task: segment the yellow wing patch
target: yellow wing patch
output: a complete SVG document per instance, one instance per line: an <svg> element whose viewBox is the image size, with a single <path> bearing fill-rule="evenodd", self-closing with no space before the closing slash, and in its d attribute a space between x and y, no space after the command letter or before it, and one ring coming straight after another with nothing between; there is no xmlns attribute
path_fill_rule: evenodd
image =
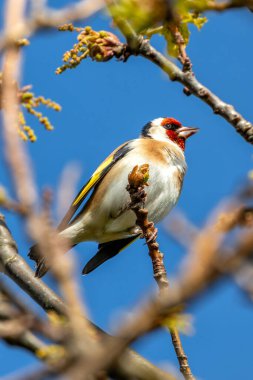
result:
<svg viewBox="0 0 253 380"><path fill-rule="evenodd" d="M71 221L77 210L88 194L92 188L102 180L102 179L108 172L116 162L122 158L132 149L128 141L112 152L110 156L106 158L93 174L86 184L82 187L69 208L61 222L58 227L58 230L61 231L67 227Z"/></svg>
<svg viewBox="0 0 253 380"><path fill-rule="evenodd" d="M86 185L78 195L75 199L72 205L75 206L81 201L81 199L85 197L86 195L90 190L99 180L101 176L101 174L107 166L109 166L112 162L114 158L114 156L112 153L106 160L101 163L101 164L96 170Z"/></svg>

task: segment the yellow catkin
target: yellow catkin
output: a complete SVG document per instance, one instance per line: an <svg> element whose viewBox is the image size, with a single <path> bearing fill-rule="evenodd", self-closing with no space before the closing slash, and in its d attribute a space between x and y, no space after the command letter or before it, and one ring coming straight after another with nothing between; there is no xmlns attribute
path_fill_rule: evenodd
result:
<svg viewBox="0 0 253 380"><path fill-rule="evenodd" d="M31 90L31 86L26 86L20 89L17 88L20 105L20 110L18 114L18 119L17 132L22 140L25 141L36 142L37 138L34 131L26 122L25 116L23 112L21 106L30 114L37 118L38 121L44 126L46 130L53 130L54 128L49 119L41 112L36 109L40 106L45 106L57 112L61 111L61 106L50 98L46 98L42 96L36 97L33 92L27 90ZM2 72L0 72L0 90L1 92L2 78ZM24 38L23 42L25 45L26 41Z"/></svg>
<svg viewBox="0 0 253 380"><path fill-rule="evenodd" d="M20 129L18 129L18 133L22 140L24 141L28 141L28 138L25 132Z"/></svg>
<svg viewBox="0 0 253 380"><path fill-rule="evenodd" d="M36 109L34 108L40 107L38 106L43 105L54 110L54 111L58 111L62 110L60 105L49 98L45 98L42 96L35 97L33 93L29 92L22 94L22 101L23 99L22 105L24 106L28 113L29 113L38 119L39 122L44 126L46 130L53 130L54 128L49 119ZM24 127L26 128L23 128L28 138L31 142L36 142L37 138L33 130L33 129L28 126ZM25 120L21 120L21 125L25 125Z"/></svg>
<svg viewBox="0 0 253 380"><path fill-rule="evenodd" d="M23 128L23 129L26 133L28 137L28 138L31 142L35 142L37 139L36 135L35 135L34 131L30 126L26 125Z"/></svg>
<svg viewBox="0 0 253 380"><path fill-rule="evenodd" d="M81 61L89 56L93 59L100 61L105 61L111 58L114 54L112 49L117 43L121 44L117 37L105 31L95 31L89 26L82 28L76 28L71 24L65 24L58 29L61 31L75 31L80 33L77 36L77 43L69 50L64 53L62 59L64 63L56 69L55 73L58 74L64 73L63 72L68 69L72 69L79 65ZM111 37L109 42L108 37Z"/></svg>
<svg viewBox="0 0 253 380"><path fill-rule="evenodd" d="M19 112L18 116L19 124L21 125L25 125L26 123L25 118L23 112Z"/></svg>

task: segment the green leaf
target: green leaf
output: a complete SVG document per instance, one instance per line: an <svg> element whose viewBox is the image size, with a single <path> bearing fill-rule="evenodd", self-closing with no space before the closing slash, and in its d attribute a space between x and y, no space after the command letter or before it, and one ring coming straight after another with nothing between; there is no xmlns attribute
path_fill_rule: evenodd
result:
<svg viewBox="0 0 253 380"><path fill-rule="evenodd" d="M174 37L169 27L164 27L163 32L163 34L166 40L167 44L167 51L169 55L175 58L177 58L179 54L179 48L175 41Z"/></svg>
<svg viewBox="0 0 253 380"><path fill-rule="evenodd" d="M206 17L202 16L199 15L199 14L187 12L183 17L182 16L181 23L186 24L192 23L194 25L200 30L208 20L207 19Z"/></svg>

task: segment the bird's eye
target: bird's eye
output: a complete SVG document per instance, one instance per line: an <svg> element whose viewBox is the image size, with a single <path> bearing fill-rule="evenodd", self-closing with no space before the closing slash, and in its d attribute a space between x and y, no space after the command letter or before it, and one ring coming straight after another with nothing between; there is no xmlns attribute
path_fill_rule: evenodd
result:
<svg viewBox="0 0 253 380"><path fill-rule="evenodd" d="M164 124L166 125L164 126L166 130L170 130L175 131L177 130L179 126L175 124L171 123L166 123L168 124Z"/></svg>

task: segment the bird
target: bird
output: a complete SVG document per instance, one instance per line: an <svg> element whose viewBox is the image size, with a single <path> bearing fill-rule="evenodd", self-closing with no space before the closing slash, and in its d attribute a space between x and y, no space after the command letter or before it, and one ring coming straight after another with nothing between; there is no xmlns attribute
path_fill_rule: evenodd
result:
<svg viewBox="0 0 253 380"><path fill-rule="evenodd" d="M149 122L143 127L139 138L128 141L121 145L108 156L95 171L87 182L78 193L69 208L58 227L59 234L70 242L71 247L86 241L94 241L98 243L98 251L88 262L83 269L82 274L88 274L103 263L117 254L141 236L140 228L136 224L136 217L133 211L129 209L130 196L126 189L128 181L128 175L135 165L149 164L149 185L146 190L147 196L145 206L148 211L149 220L156 224L168 214L178 201L182 188L183 182L187 167L184 153L186 140L199 130L195 127L187 127L174 118L170 117L159 117ZM42 277L49 269L46 259L40 254L38 246L34 245L29 252L29 257L36 262L37 266L35 273L35 277Z"/></svg>

